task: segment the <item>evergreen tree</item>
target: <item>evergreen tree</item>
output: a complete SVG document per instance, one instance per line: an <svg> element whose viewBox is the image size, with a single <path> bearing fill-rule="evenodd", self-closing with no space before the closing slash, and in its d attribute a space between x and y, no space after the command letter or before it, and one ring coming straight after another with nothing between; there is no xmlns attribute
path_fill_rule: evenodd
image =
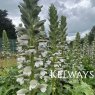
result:
<svg viewBox="0 0 95 95"><path fill-rule="evenodd" d="M4 30L8 31L7 32L7 35L9 39L16 39L17 38L16 35L15 27L12 23L12 20L8 18L7 17L8 14L6 10L0 10L0 38L2 38L3 29Z"/></svg>

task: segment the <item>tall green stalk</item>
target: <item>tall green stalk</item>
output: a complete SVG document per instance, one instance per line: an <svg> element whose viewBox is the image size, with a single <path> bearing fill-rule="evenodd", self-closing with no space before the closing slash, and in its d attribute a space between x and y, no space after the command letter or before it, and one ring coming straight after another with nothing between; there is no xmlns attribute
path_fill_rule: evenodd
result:
<svg viewBox="0 0 95 95"><path fill-rule="evenodd" d="M2 51L4 55L4 57L9 57L10 53L10 44L6 31L4 29L2 36Z"/></svg>

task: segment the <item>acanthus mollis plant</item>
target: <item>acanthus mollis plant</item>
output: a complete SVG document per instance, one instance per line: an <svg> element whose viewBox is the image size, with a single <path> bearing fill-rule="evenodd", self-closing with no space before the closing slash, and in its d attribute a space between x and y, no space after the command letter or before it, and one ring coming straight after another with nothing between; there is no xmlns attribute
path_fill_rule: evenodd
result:
<svg viewBox="0 0 95 95"><path fill-rule="evenodd" d="M39 40L41 39L39 35L40 35L40 31L42 31L45 20L41 21L40 22L40 18L38 16L41 10L42 6L38 6L38 0L23 0L23 4L22 2L19 7L22 14L21 13L22 20L25 26L25 28L19 27L18 36L18 43L19 47L17 48L19 53L18 56L17 60L19 72L19 75L17 77L17 83L18 81L21 86L21 88L18 92L17 90L17 95L35 95L39 92L43 92L42 93L46 92L47 88L47 86L46 81L48 77L44 75L47 74L46 69L44 67L44 59L43 57L45 56L46 52L45 50L47 42L46 40Z"/></svg>
<svg viewBox="0 0 95 95"><path fill-rule="evenodd" d="M10 56L11 56L11 48L10 50L11 46L10 48L10 43L6 32L7 31L3 30L2 37L2 55L6 58Z"/></svg>
<svg viewBox="0 0 95 95"><path fill-rule="evenodd" d="M90 47L89 46L88 35L86 35L84 40L83 47L83 54L84 56L88 56L89 54Z"/></svg>
<svg viewBox="0 0 95 95"><path fill-rule="evenodd" d="M92 60L93 65L95 62L95 38L94 41L92 43L91 51L92 50L91 52L92 56L91 54Z"/></svg>
<svg viewBox="0 0 95 95"><path fill-rule="evenodd" d="M82 52L83 52L82 49L81 41L80 34L81 33L77 32L75 39L73 43L73 47L72 56L73 64L75 67L74 66L75 70L80 70L81 72L84 68L82 64L83 55Z"/></svg>
<svg viewBox="0 0 95 95"><path fill-rule="evenodd" d="M34 95L38 92L42 92L45 93L47 86L46 81L47 83L47 78L49 77L45 76L47 73L47 69L43 68L44 66L44 61L43 56L44 58L47 53L45 50L46 47L44 46L48 43L44 40L40 40L39 43L38 49L33 46L30 46L28 49L24 44L23 49L21 47L19 48L18 46L18 51L20 48L20 51L22 51L21 54L17 55L19 56L17 59L18 65L18 69L20 69L19 73L22 73L18 76L17 80L24 89L19 90L17 93L19 95L21 95L18 93L24 93L26 95L28 94L29 95L33 94Z"/></svg>
<svg viewBox="0 0 95 95"><path fill-rule="evenodd" d="M59 19L58 16L57 11L54 5L52 4L49 9L49 23L50 21L49 29L50 27L49 36L49 49L48 58L51 62L51 64L49 68L49 70L53 71L52 72L56 72L56 76L57 77L52 76L52 73L51 74L51 78L50 83L52 91L51 92L52 95L60 95L65 94L64 88L63 90L65 84L69 85L68 81L67 80L66 78L64 81L62 74L62 72L64 69L65 71L68 66L68 64L66 64L66 60L68 56L66 53L67 51L68 53L68 48L66 38L66 34L67 36L66 31L67 27L65 26L67 25L66 22L66 18L65 16L61 16L60 21L57 19ZM60 75L57 75L58 74L57 72L60 72Z"/></svg>
<svg viewBox="0 0 95 95"><path fill-rule="evenodd" d="M89 46L88 35L86 35L84 39L83 48L83 60L82 61L85 68L85 69L89 71L89 69L90 71L93 66L92 65L91 67L92 63L93 58L92 60L92 56L91 52L92 54L91 48L90 44Z"/></svg>
<svg viewBox="0 0 95 95"><path fill-rule="evenodd" d="M59 50L58 52L57 46L59 41L57 37L58 36L59 38L59 27L58 29L59 23L58 18L57 11L54 5L52 4L49 9L49 23L50 21L49 29L50 27L49 36L49 50L50 48L49 58L51 62L51 65L50 70L53 72L55 72L57 69L61 64L61 63L58 59L58 58L61 54ZM57 90L57 80L54 76L53 78L51 74L51 82L50 80L51 84L52 92L51 91L52 95L55 95Z"/></svg>

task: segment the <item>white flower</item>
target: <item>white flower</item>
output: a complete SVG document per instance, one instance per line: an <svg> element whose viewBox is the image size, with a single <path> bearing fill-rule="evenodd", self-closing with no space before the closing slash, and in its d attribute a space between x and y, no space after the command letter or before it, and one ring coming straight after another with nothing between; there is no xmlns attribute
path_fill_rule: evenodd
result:
<svg viewBox="0 0 95 95"><path fill-rule="evenodd" d="M45 67L48 67L51 63L50 59L49 61L48 59L45 64Z"/></svg>
<svg viewBox="0 0 95 95"><path fill-rule="evenodd" d="M45 48L47 46L47 42L39 42L39 47Z"/></svg>
<svg viewBox="0 0 95 95"><path fill-rule="evenodd" d="M35 55L36 51L35 49L30 49L24 52L26 53L24 54L31 55L33 52Z"/></svg>
<svg viewBox="0 0 95 95"><path fill-rule="evenodd" d="M46 57L46 56L48 52L46 51L42 52L41 51L41 55L44 57Z"/></svg>
<svg viewBox="0 0 95 95"><path fill-rule="evenodd" d="M59 52L57 52L51 55L56 56L54 55L59 56L62 54Z"/></svg>
<svg viewBox="0 0 95 95"><path fill-rule="evenodd" d="M28 60L27 59L26 63L30 63L32 61Z"/></svg>
<svg viewBox="0 0 95 95"><path fill-rule="evenodd" d="M47 65L50 65L51 63L52 62L48 60L47 62L46 60Z"/></svg>
<svg viewBox="0 0 95 95"><path fill-rule="evenodd" d="M23 71L23 75L28 76L29 76L33 73L31 72L32 68L30 66L26 66L28 67L25 67Z"/></svg>
<svg viewBox="0 0 95 95"><path fill-rule="evenodd" d="M27 54L23 53L18 54L21 56L25 56Z"/></svg>
<svg viewBox="0 0 95 95"><path fill-rule="evenodd" d="M64 59L61 58L60 60L59 58L60 62L64 62Z"/></svg>
<svg viewBox="0 0 95 95"><path fill-rule="evenodd" d="M42 51L46 48L47 44L47 42L39 42L38 50Z"/></svg>
<svg viewBox="0 0 95 95"><path fill-rule="evenodd" d="M28 40L24 40L18 39L18 41L19 45L23 46L27 46L28 44Z"/></svg>
<svg viewBox="0 0 95 95"><path fill-rule="evenodd" d="M41 92L44 92L42 93L46 92L47 88L47 84L41 84L40 87Z"/></svg>
<svg viewBox="0 0 95 95"><path fill-rule="evenodd" d="M47 66L49 65L45 64L45 68L49 67Z"/></svg>
<svg viewBox="0 0 95 95"><path fill-rule="evenodd" d="M35 67L39 67L43 65L43 61L41 60L35 62Z"/></svg>
<svg viewBox="0 0 95 95"><path fill-rule="evenodd" d="M18 65L18 69L21 69L23 66L20 62Z"/></svg>
<svg viewBox="0 0 95 95"><path fill-rule="evenodd" d="M28 40L22 39L20 39L20 37L17 38L19 45L28 45Z"/></svg>
<svg viewBox="0 0 95 95"><path fill-rule="evenodd" d="M19 77L19 79L18 77L16 81L20 83L20 85L24 84L24 78L23 77Z"/></svg>
<svg viewBox="0 0 95 95"><path fill-rule="evenodd" d="M60 67L59 66L58 64L54 64L55 69L56 67Z"/></svg>
<svg viewBox="0 0 95 95"><path fill-rule="evenodd" d="M31 80L30 83L29 90L35 89L38 85L38 82L35 80Z"/></svg>
<svg viewBox="0 0 95 95"><path fill-rule="evenodd" d="M17 95L24 95L28 92L27 91L26 89L22 89L18 91L17 90Z"/></svg>
<svg viewBox="0 0 95 95"><path fill-rule="evenodd" d="M24 40L28 40L29 38L29 36L24 34L25 35L21 35L19 38L19 39Z"/></svg>
<svg viewBox="0 0 95 95"><path fill-rule="evenodd" d="M28 44L28 40L23 40L23 42L19 45L23 45L27 46Z"/></svg>
<svg viewBox="0 0 95 95"><path fill-rule="evenodd" d="M53 59L53 57L50 57L51 62Z"/></svg>
<svg viewBox="0 0 95 95"><path fill-rule="evenodd" d="M48 73L47 72L43 70L40 72L41 77L42 76L46 76L44 75Z"/></svg>
<svg viewBox="0 0 95 95"><path fill-rule="evenodd" d="M22 47L17 47L17 51L20 52L22 52L22 50L23 52Z"/></svg>
<svg viewBox="0 0 95 95"><path fill-rule="evenodd" d="M24 63L26 61L25 57L21 56L18 58L17 59L17 63Z"/></svg>
<svg viewBox="0 0 95 95"><path fill-rule="evenodd" d="M43 60L42 59L40 55L39 58L35 57L34 58L35 61Z"/></svg>
<svg viewBox="0 0 95 95"><path fill-rule="evenodd" d="M44 76L44 80L46 83L49 79L49 77L48 76Z"/></svg>

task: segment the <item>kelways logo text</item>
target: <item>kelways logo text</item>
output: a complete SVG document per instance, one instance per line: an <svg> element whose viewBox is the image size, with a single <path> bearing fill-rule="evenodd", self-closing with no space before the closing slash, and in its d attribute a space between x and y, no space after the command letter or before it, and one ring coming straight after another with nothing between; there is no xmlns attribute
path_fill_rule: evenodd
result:
<svg viewBox="0 0 95 95"><path fill-rule="evenodd" d="M89 78L87 77L91 78L95 78L95 76L94 71L73 71L63 70L55 71L51 70L50 73L50 77L53 78L65 78L63 79L70 78Z"/></svg>

